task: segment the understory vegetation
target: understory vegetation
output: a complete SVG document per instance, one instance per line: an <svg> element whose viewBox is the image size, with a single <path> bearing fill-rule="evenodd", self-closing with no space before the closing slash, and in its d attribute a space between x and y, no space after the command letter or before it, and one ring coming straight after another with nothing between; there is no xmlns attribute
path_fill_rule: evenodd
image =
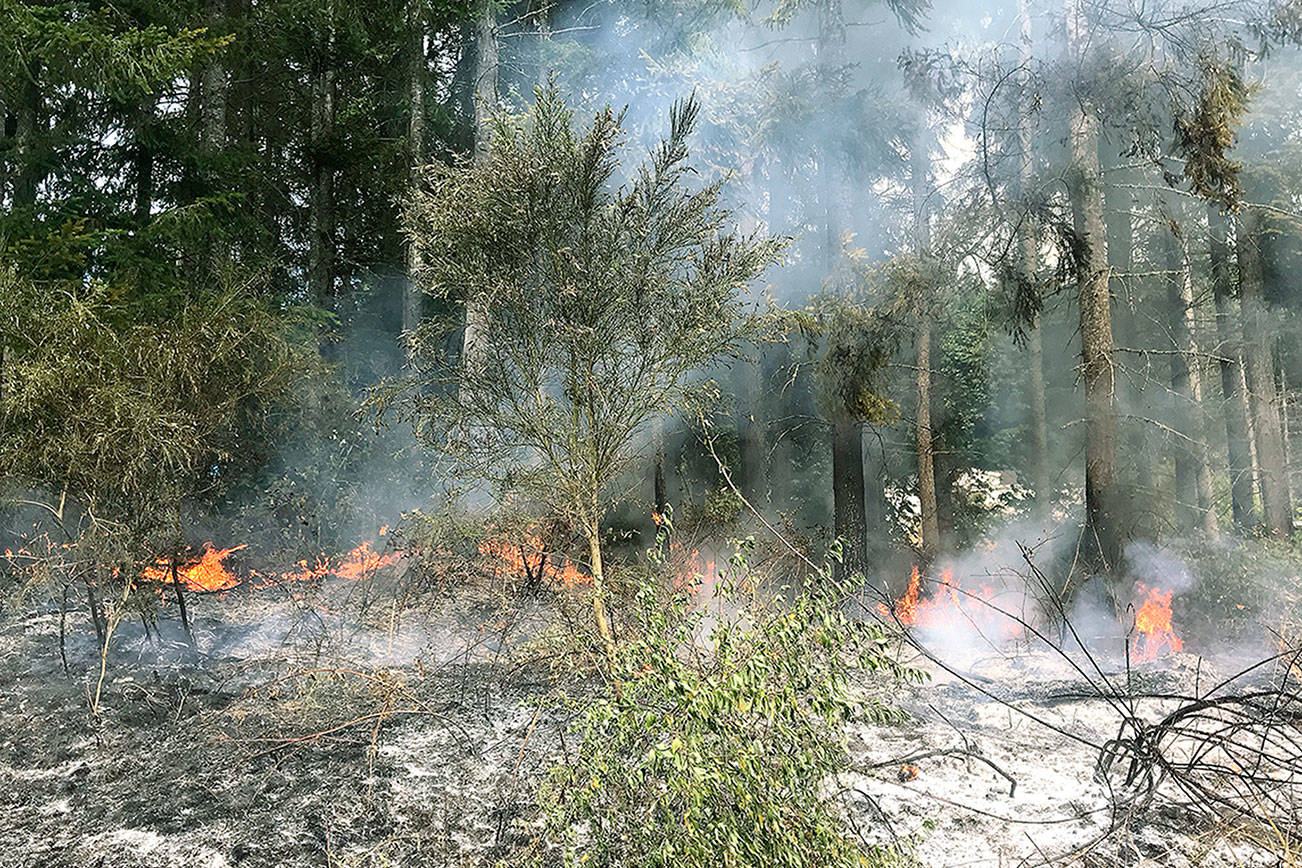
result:
<svg viewBox="0 0 1302 868"><path fill-rule="evenodd" d="M684 868L1295 864L1302 839L1302 466L1302 284L1302 3L1297 0L250 0L0 0L0 732L0 865L574 866Z"/></svg>

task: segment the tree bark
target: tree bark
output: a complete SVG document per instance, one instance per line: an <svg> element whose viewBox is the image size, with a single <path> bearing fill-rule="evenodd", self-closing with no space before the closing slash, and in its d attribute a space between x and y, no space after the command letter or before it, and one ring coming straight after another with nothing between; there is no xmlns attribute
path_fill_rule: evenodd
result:
<svg viewBox="0 0 1302 868"><path fill-rule="evenodd" d="M408 130L409 184L414 187L418 182L420 170L426 162L425 139L425 98L428 74L425 45L426 36L423 0L407 0L407 26L408 46L407 94L409 105ZM406 279L403 286L401 327L404 334L410 334L419 326L422 316L424 292L420 284L419 275L422 265L419 247L408 238L406 254Z"/></svg>
<svg viewBox="0 0 1302 868"><path fill-rule="evenodd" d="M1249 529L1256 523L1253 487L1253 461L1240 341L1235 328L1239 318L1233 295L1233 278L1229 256L1227 219L1216 205L1208 205L1210 253L1219 361L1231 496L1232 520L1239 529Z"/></svg>
<svg viewBox="0 0 1302 868"><path fill-rule="evenodd" d="M1115 372L1110 303L1109 276L1100 175L1098 122L1088 105L1077 101L1072 108L1069 130L1071 162L1069 185L1075 235L1082 251L1079 267L1078 292L1086 421L1085 467L1086 537L1091 565L1107 572L1120 567L1124 544L1124 501L1117 471L1117 422ZM1079 56L1085 51L1081 0L1069 0L1069 38L1074 53Z"/></svg>
<svg viewBox="0 0 1302 868"><path fill-rule="evenodd" d="M1042 513L1050 508L1053 501L1053 488L1048 455L1047 419L1043 351L1043 334L1041 317L1037 316L1027 333L1027 343L1029 374L1032 481L1037 507Z"/></svg>
<svg viewBox="0 0 1302 868"><path fill-rule="evenodd" d="M865 496L862 423L850 417L844 408L836 408L831 422L834 531L842 543L842 561L837 570L838 575L847 576L866 569ZM846 27L842 0L826 0L818 6L818 28L815 63L817 81L827 99L835 98L841 90L840 70L845 64ZM823 257L826 274L832 273L840 256L842 227L838 196L841 167L840 158L826 144L819 152L819 193L823 214Z"/></svg>
<svg viewBox="0 0 1302 868"><path fill-rule="evenodd" d="M202 100L200 105L201 149L207 156L219 153L226 145L226 121L228 77L226 68L219 53L209 59L203 68L201 79ZM225 0L205 0L205 17L207 26L212 33L219 33L225 16Z"/></svg>
<svg viewBox="0 0 1302 868"><path fill-rule="evenodd" d="M474 157L479 160L487 154L489 141L488 131L491 119L498 107L499 54L498 37L498 26L494 9L491 4L487 4L476 22L475 37L476 58L473 97L474 121Z"/></svg>
<svg viewBox="0 0 1302 868"><path fill-rule="evenodd" d="M1261 216L1256 208L1248 208L1241 214L1237 235L1237 248L1240 272L1240 289L1243 324L1243 344L1249 396L1259 464L1258 482L1266 528L1273 536L1290 537L1293 530L1291 501L1286 476L1287 471L1282 431L1274 379L1271 332L1265 306L1263 269L1260 250Z"/></svg>
<svg viewBox="0 0 1302 868"><path fill-rule="evenodd" d="M192 629L188 613L188 608L184 593L183 583L179 577L177 562L177 556L175 552L170 559L170 576L177 599L180 616L188 644L192 652L197 652L197 644Z"/></svg>

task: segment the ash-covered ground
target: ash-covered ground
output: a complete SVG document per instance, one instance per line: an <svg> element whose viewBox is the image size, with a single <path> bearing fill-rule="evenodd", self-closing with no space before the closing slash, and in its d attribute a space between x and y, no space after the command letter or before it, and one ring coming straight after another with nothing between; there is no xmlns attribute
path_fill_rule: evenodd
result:
<svg viewBox="0 0 1302 868"><path fill-rule="evenodd" d="M0 635L0 866L158 866L483 865L515 848L559 722L539 702L548 677L510 649L522 632L536 627L525 610L505 616L491 598L437 598L357 624L329 615L329 605L237 593L191 599L201 657L189 657L179 624L163 620L158 640L147 641L140 623L123 623L115 643L98 717L88 710L99 663L84 612L69 615L68 675L60 664L58 611L9 614Z"/></svg>
<svg viewBox="0 0 1302 868"><path fill-rule="evenodd" d="M552 685L544 654L529 641L557 616L550 601L461 588L454 594L428 593L415 602L370 600L364 617L343 614L356 599L328 593L235 592L191 599L200 657L189 655L174 610L166 610L152 641L138 622L123 622L114 644L98 716L89 710L98 664L95 639L83 611L68 614L66 675L60 662L58 607L5 614L0 641L0 866L212 866L483 866L516 856L532 836L536 787L550 764L564 760L563 714L545 700ZM910 661L931 676L916 688L866 683L864 689L889 691L910 716L891 724L856 723L847 735L855 771L841 777L852 826L869 841L898 843L926 866L1092 865L1223 866L1283 864L1282 849L1256 835L1165 804L1159 791L1140 814L1117 815L1114 778L1096 775L1100 745L1118 733L1118 703L1099 697L1085 677L1048 649L1022 648L950 661L961 677L917 656ZM1130 687L1145 694L1194 695L1217 677L1213 664L1185 653L1133 668ZM1135 704L1142 716L1158 719L1167 710L1158 699ZM1113 664L1107 679L1124 687L1127 675Z"/></svg>

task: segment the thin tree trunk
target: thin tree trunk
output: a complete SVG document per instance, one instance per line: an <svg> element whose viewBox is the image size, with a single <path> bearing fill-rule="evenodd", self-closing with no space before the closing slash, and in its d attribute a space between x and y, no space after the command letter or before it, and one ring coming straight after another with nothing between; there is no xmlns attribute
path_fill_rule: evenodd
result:
<svg viewBox="0 0 1302 868"><path fill-rule="evenodd" d="M428 74L426 58L424 4L421 0L407 0L408 72L407 76L409 112L407 133L410 169L409 183L414 187L418 183L420 170L426 162L425 143L425 96ZM408 335L417 328L422 318L423 294L419 279L422 264L419 247L409 238L406 253L406 276L402 300L402 331Z"/></svg>
<svg viewBox="0 0 1302 868"><path fill-rule="evenodd" d="M666 461L665 426L663 417L657 417L653 424L653 442L654 456L653 479L653 507L656 515L662 515L667 511L668 503L666 476Z"/></svg>
<svg viewBox="0 0 1302 868"><path fill-rule="evenodd" d="M940 538L931 407L933 318L930 311L931 297L919 300L923 311L917 324L916 347L916 409L915 430L920 511L920 557L924 564L930 562L940 550ZM931 258L931 238L928 199L930 192L926 132L922 127L915 138L910 157L911 163L915 251L924 268Z"/></svg>
<svg viewBox="0 0 1302 868"><path fill-rule="evenodd" d="M862 423L850 417L844 408L836 408L832 419L831 434L834 533L842 544L842 560L837 569L838 576L847 576L866 568L865 498ZM846 27L842 0L826 0L818 6L818 29L815 61L818 84L829 98L840 88L840 71L845 63ZM841 253L842 224L838 196L841 165L829 147L822 147L819 152L819 194L823 215L823 259L825 272L830 275L836 267Z"/></svg>
<svg viewBox="0 0 1302 868"><path fill-rule="evenodd" d="M94 587L90 579L84 581L86 591L88 608L97 637L99 643L102 648L106 641L106 632L104 620L104 615L94 591Z"/></svg>
<svg viewBox="0 0 1302 868"><path fill-rule="evenodd" d="M1159 215L1160 247L1163 259L1163 282L1167 307L1167 329L1170 335L1172 353L1168 356L1171 388L1175 406L1173 425L1178 435L1171 444L1174 468L1176 513L1178 529L1182 532L1189 531L1196 520L1197 498L1194 461L1189 449L1189 404L1191 397L1188 362L1182 355L1185 340L1184 329L1185 312L1181 290L1183 279L1183 259L1179 252L1173 224L1169 216L1162 211Z"/></svg>
<svg viewBox="0 0 1302 868"><path fill-rule="evenodd" d="M219 153L226 146L226 121L228 77L226 68L219 53L210 58L204 67L201 76L202 101L200 108L201 137L200 144L202 151L208 155ZM207 26L212 33L219 33L225 13L225 0L206 0L205 15Z"/></svg>
<svg viewBox="0 0 1302 868"><path fill-rule="evenodd" d="M134 216L138 222L142 223L148 220L152 212L154 185L154 147L150 140L153 127L156 98L151 96L140 100L136 107L135 136L132 159L135 178Z"/></svg>
<svg viewBox="0 0 1302 868"><path fill-rule="evenodd" d="M1202 388L1198 346L1195 339L1192 280L1180 226L1166 204L1160 210L1165 258L1165 279L1169 326L1174 353L1169 356L1172 393L1176 402L1175 427L1184 438L1174 444L1176 482L1179 504L1186 517L1185 529L1197 526L1208 535L1217 535L1219 529L1215 511L1212 507L1211 475L1201 414Z"/></svg>
<svg viewBox="0 0 1302 868"><path fill-rule="evenodd" d="M613 662L615 654L614 638L604 601L604 574L599 527L594 524L586 529L590 552L590 562L593 578L593 609L595 623L609 659Z"/></svg>
<svg viewBox="0 0 1302 868"><path fill-rule="evenodd" d="M924 563L929 563L939 551L939 528L930 408L932 324L930 316L924 315L918 325L916 344L916 388L917 404L915 429L920 510L920 557Z"/></svg>
<svg viewBox="0 0 1302 868"><path fill-rule="evenodd" d="M1292 536L1292 507L1287 483L1283 437L1275 387L1270 328L1265 307L1263 270L1260 250L1261 218L1256 208L1248 208L1242 213L1237 237L1243 329L1243 342L1248 388L1260 468L1258 481L1266 527L1271 534L1282 537Z"/></svg>
<svg viewBox="0 0 1302 868"><path fill-rule="evenodd" d="M189 617L183 582L180 579L177 564L177 556L174 552L170 559L170 577L177 599L180 614L187 642L191 650L197 652L197 644L192 629Z"/></svg>
<svg viewBox="0 0 1302 868"><path fill-rule="evenodd" d="M1208 205L1211 265L1220 375L1227 448L1233 523L1242 530L1255 525L1252 449L1240 343L1235 327L1239 319L1233 296L1233 279L1229 256L1227 219L1216 205Z"/></svg>
<svg viewBox="0 0 1302 868"><path fill-rule="evenodd" d="M544 87L548 84L551 76L551 70L549 65L548 50L552 37L551 30L551 18L554 0L537 0L538 5L534 12L537 37L537 59L536 82L537 86Z"/></svg>
<svg viewBox="0 0 1302 868"><path fill-rule="evenodd" d="M42 96L39 84L38 69L35 65L28 67L29 80L23 85L20 101L15 110L15 139L18 148L14 181L13 203L18 208L34 206L37 198L37 191L44 174L42 167L42 138L45 125Z"/></svg>
<svg viewBox="0 0 1302 868"><path fill-rule="evenodd" d="M311 106L312 179L309 197L309 249L308 280L310 293L317 304L335 309L334 277L335 263L334 233L335 207L335 177L329 154L335 121L335 78L334 59L335 25L333 19L334 6L332 2L326 7L328 16L324 58L318 59L311 75Z"/></svg>
<svg viewBox="0 0 1302 868"><path fill-rule="evenodd" d="M767 489L767 450L765 440L765 430L762 379L762 359L742 360L740 372L741 386L738 397L739 408L737 417L740 483L741 490L752 503L759 503L764 500Z"/></svg>
<svg viewBox="0 0 1302 868"><path fill-rule="evenodd" d="M865 488L862 435L862 423L842 414L833 422L832 443L832 467L835 535L842 542L842 558L839 574L845 576L864 570L867 564L865 517Z"/></svg>
<svg viewBox="0 0 1302 868"><path fill-rule="evenodd" d="M1135 241L1137 200L1129 184L1137 181L1134 174L1119 166L1107 171L1116 181L1103 187L1107 260L1111 266L1109 274L1109 292L1114 303L1111 308L1115 340L1125 347L1140 348L1148 345L1139 327L1140 288L1136 276ZM1120 446L1117 472L1125 491L1132 493L1155 488L1157 478L1147 441L1148 432L1143 422L1132 420L1118 421L1118 434ZM1114 371L1115 401L1127 408L1143 408L1152 400L1138 383L1149 383L1148 376L1118 376ZM1120 360L1122 372L1126 363Z"/></svg>
<svg viewBox="0 0 1302 868"><path fill-rule="evenodd" d="M1027 335L1030 399L1032 470L1032 483L1038 509L1045 512L1051 507L1053 499L1052 480L1048 457L1046 400L1043 351L1042 319L1038 314Z"/></svg>
<svg viewBox="0 0 1302 868"><path fill-rule="evenodd" d="M1031 481L1039 511L1047 511L1052 501L1052 483L1048 464L1047 419L1043 353L1042 315L1037 313L1027 332L1029 408L1030 420ZM1020 95L1021 115L1018 126L1019 150L1019 185L1025 211L1019 231L1020 265L1025 279L1039 294L1040 248L1040 232L1031 211L1030 200L1033 177L1032 147L1032 119L1035 108L1036 94L1031 86L1025 84ZM1033 57L1032 25L1028 0L1019 0L1020 44L1020 60L1029 70Z"/></svg>
<svg viewBox="0 0 1302 868"><path fill-rule="evenodd" d="M498 107L499 52L496 14L492 5L488 4L476 22L475 35L476 58L472 96L474 117L473 154L475 160L483 160L489 153L491 120ZM481 364L486 351L484 334L489 314L480 304L472 300L466 307L463 343L463 360L466 365L473 367Z"/></svg>
<svg viewBox="0 0 1302 868"><path fill-rule="evenodd" d="M867 556L874 561L889 551L890 533L888 526L888 509L886 501L886 464L883 445L875 429L870 429L867 438L860 434L863 448L861 459L865 481L864 518Z"/></svg>
<svg viewBox="0 0 1302 868"><path fill-rule="evenodd" d="M1107 252L1100 175L1098 122L1088 105L1074 103L1070 121L1071 167L1069 185L1075 234L1083 252L1079 267L1078 292L1086 421L1085 470L1086 536L1094 566L1110 572L1120 566L1124 545L1125 507L1117 469L1117 426L1116 391ZM1080 0L1069 0L1069 38L1077 57L1084 51L1083 19Z"/></svg>

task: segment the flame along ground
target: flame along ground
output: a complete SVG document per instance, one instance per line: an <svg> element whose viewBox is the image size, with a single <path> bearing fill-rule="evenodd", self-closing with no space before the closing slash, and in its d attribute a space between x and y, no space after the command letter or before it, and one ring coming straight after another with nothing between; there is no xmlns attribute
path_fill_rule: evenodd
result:
<svg viewBox="0 0 1302 868"><path fill-rule="evenodd" d="M1023 626L1000 612L995 590L990 585L981 585L977 591L964 590L951 569L944 569L932 592L924 597L922 590L923 576L916 564L912 569L906 592L891 607L880 603L875 607L882 617L895 619L904 626L928 629L942 628L948 632L961 631L988 638L1013 639L1022 633ZM1171 602L1174 592L1135 582L1137 603L1134 610L1134 632L1130 647L1131 657L1150 662L1183 650L1183 640L1175 634Z"/></svg>
<svg viewBox="0 0 1302 868"><path fill-rule="evenodd" d="M257 580L255 588L265 588L284 583L318 580L331 576L348 580L360 580L399 560L401 553L380 553L375 550L373 541L367 540L340 557L319 556L312 565L305 559L299 561L293 569L278 574L249 570L249 577ZM198 592L224 592L244 583L245 579L232 572L224 562L230 555L245 548L243 544L218 550L209 541L199 558L177 563L177 576L187 590ZM160 558L142 571L141 578L147 582L172 583L171 562L166 558ZM381 529L381 536L387 532L387 527Z"/></svg>
<svg viewBox="0 0 1302 868"><path fill-rule="evenodd" d="M567 588L591 583L591 576L581 570L564 555L549 551L535 529L531 528L514 540L502 535L486 539L479 544L479 552L497 571L527 578L543 578Z"/></svg>

